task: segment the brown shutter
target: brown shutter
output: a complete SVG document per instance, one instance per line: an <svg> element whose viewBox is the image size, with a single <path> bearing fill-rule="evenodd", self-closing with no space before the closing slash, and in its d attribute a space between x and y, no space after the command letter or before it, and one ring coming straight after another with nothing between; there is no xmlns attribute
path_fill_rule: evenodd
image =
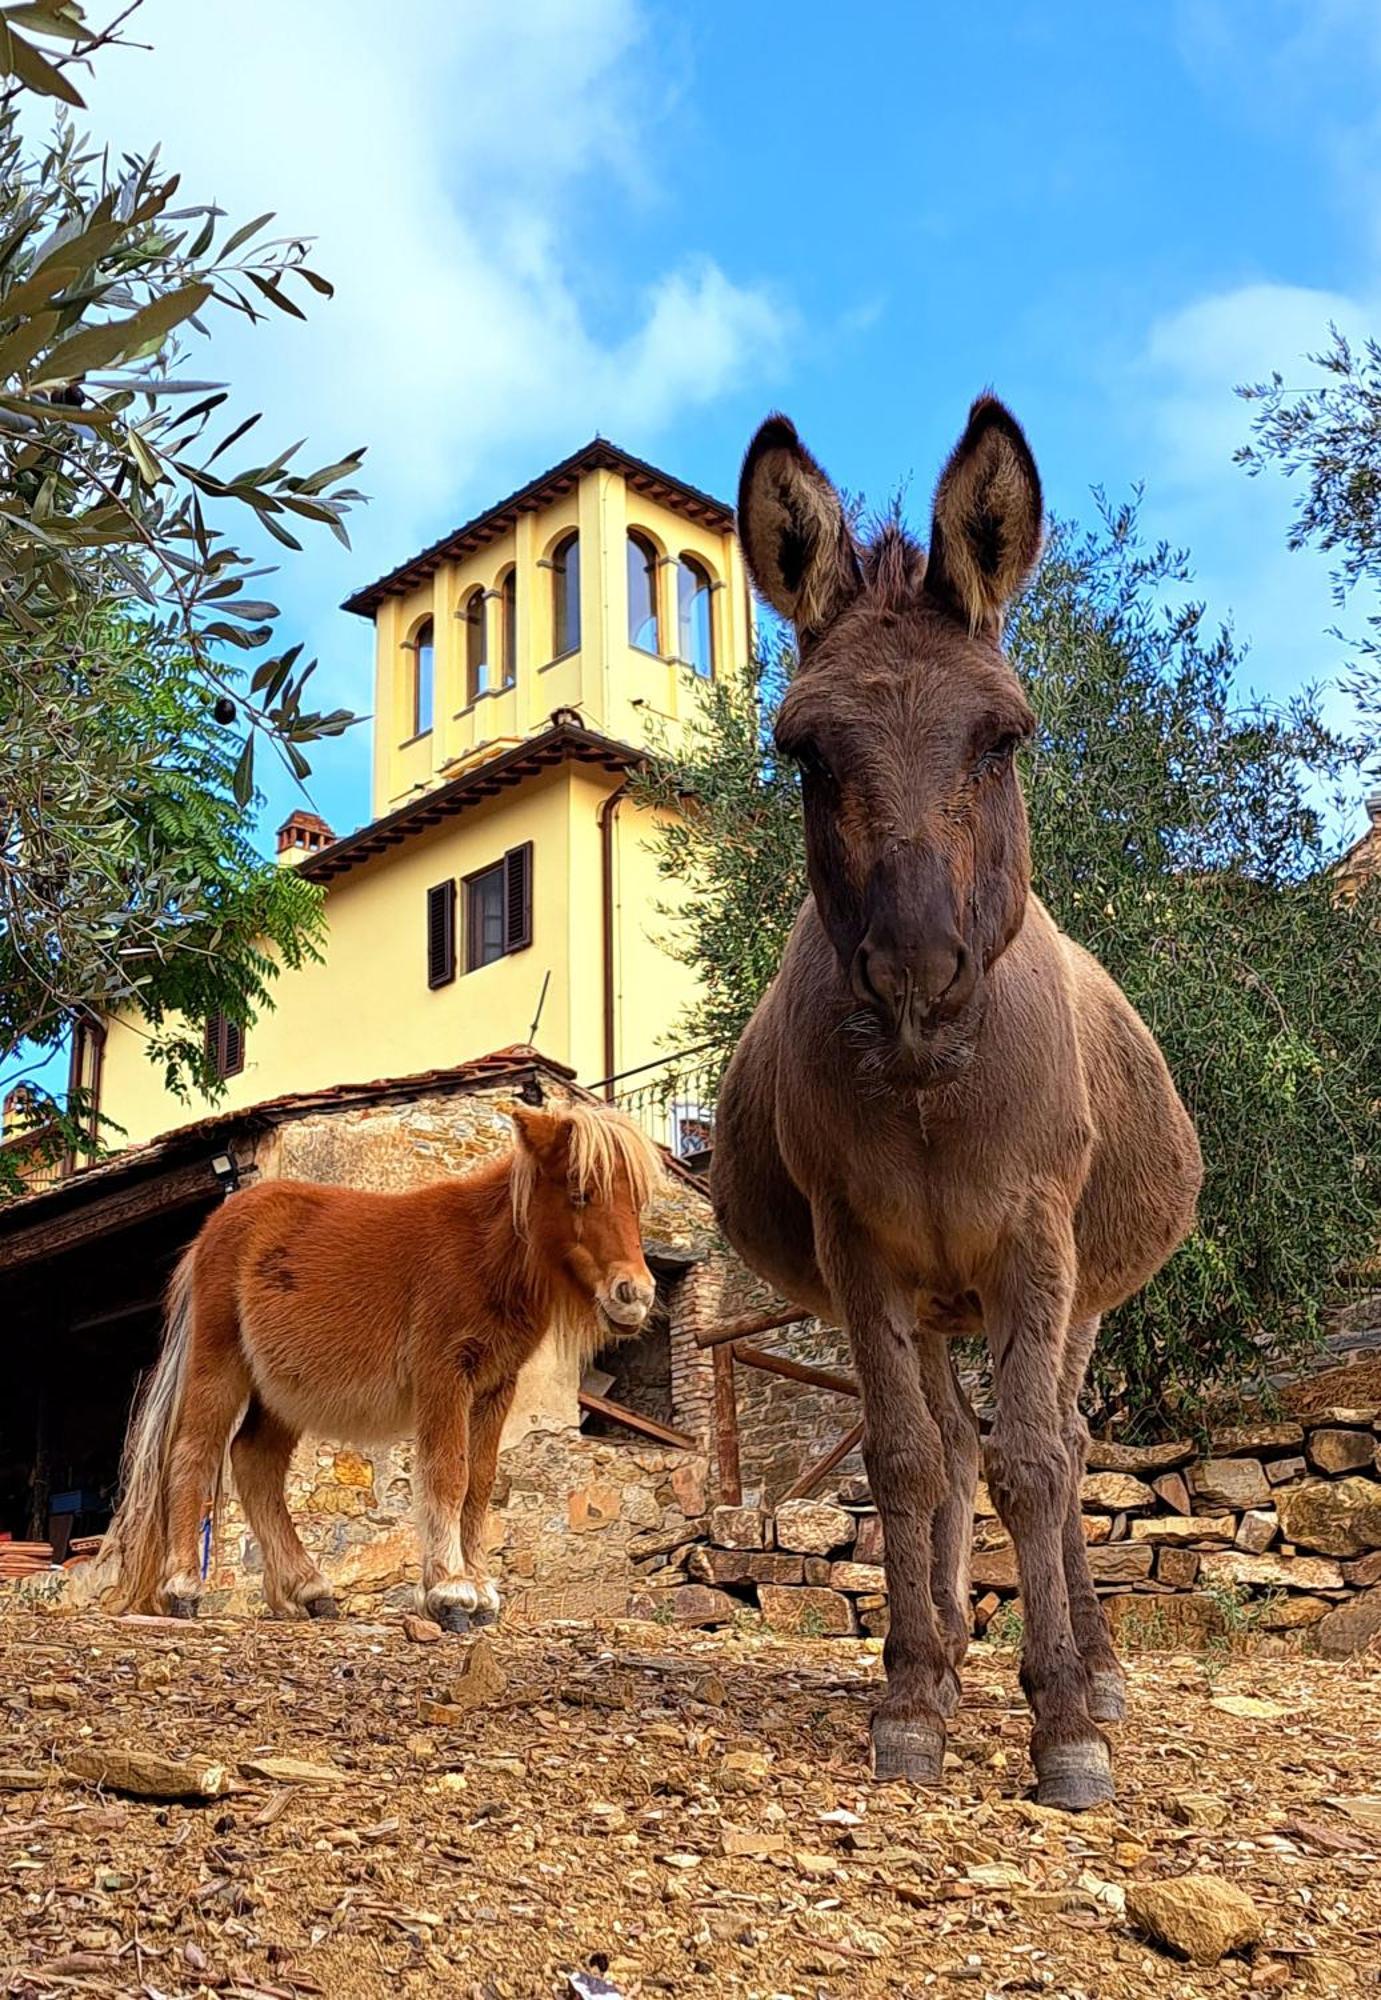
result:
<svg viewBox="0 0 1381 2000"><path fill-rule="evenodd" d="M429 987L435 989L453 981L456 971L455 926L456 902L456 886L453 878L429 889L427 896L427 970Z"/></svg>
<svg viewBox="0 0 1381 2000"><path fill-rule="evenodd" d="M220 1072L221 1015L213 1014L206 1019L204 1035L204 1050L207 1061Z"/></svg>
<svg viewBox="0 0 1381 2000"><path fill-rule="evenodd" d="M244 1067L245 1032L242 1024L226 1019L223 1024L224 1035L221 1074L227 1078L240 1073Z"/></svg>
<svg viewBox="0 0 1381 2000"><path fill-rule="evenodd" d="M533 843L529 841L508 851L504 858L504 949L506 953L528 947L532 941L532 869Z"/></svg>

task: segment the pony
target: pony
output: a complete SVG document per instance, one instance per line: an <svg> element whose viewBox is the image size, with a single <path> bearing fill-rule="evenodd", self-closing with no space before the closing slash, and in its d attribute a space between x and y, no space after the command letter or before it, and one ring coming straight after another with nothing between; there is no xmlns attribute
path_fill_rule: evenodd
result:
<svg viewBox="0 0 1381 2000"><path fill-rule="evenodd" d="M374 1193L304 1182L268 1181L236 1194L207 1220L170 1279L162 1352L134 1409L123 1456L119 1505L81 1594L115 1608L195 1616L202 1588L197 1542L207 1492L219 1492L226 1444L238 1494L261 1551L268 1606L279 1615L336 1616L331 1587L303 1549L285 1502L284 1475L304 1432L365 1444L415 1435L422 1608L452 1632L495 1621L501 1600L485 1566L485 1527L501 1434L520 1369L548 1335L574 1346L583 1358L644 1326L656 1293L640 1244L639 1217L661 1175L660 1155L634 1122L612 1108L572 1105L558 1110L514 1109L514 1148L465 1176L399 1193Z"/></svg>
<svg viewBox="0 0 1381 2000"><path fill-rule="evenodd" d="M983 395L938 482L927 552L894 520L861 544L835 488L785 417L769 417L748 447L739 488L739 534L757 590L796 630L800 663L775 720L776 750L798 766L809 888L777 973L737 1045L718 1098L711 1190L721 1226L743 1259L783 1294L847 1330L863 1397L865 1462L883 1525L890 1603L883 1698L870 1720L875 1776L938 1782L968 1639L972 1500L981 1455L977 1426L950 1360L951 1336L982 1330L992 1357L995 1413L984 1456L988 1487L1017 1554L1024 1615L1023 1678L1040 1803L1077 1810L1114 1795L1109 1744L1098 1724L1124 1716L1124 1683L1082 1541L1079 1492L1089 1438L1078 1400L1101 1316L1141 1287L1191 1230L1203 1171L1196 1136L1153 1037L1109 975L1058 927L1031 890L1028 827L1015 758L1036 720L1001 646L1006 608L1035 568L1044 529L1039 475L1024 434L1005 406Z"/></svg>

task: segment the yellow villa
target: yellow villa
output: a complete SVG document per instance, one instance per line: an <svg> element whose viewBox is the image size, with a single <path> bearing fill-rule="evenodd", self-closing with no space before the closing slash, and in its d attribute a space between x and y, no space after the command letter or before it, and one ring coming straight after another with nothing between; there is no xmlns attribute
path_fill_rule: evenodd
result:
<svg viewBox="0 0 1381 2000"><path fill-rule="evenodd" d="M626 793L640 751L674 737L716 674L747 659L753 638L749 592L728 506L599 439L346 600L346 610L373 621L376 638L371 820L341 839L312 814L294 813L279 832L280 859L326 887L327 935L323 962L281 974L272 1007L244 1035L231 1023L206 1024L231 1110L288 1093L445 1069L491 1051L530 1041L590 1084L657 1062L693 989L692 974L665 949L672 928L647 811ZM167 1094L136 1019L115 1019L75 1060L99 1087L100 1111L135 1145L214 1108Z"/></svg>

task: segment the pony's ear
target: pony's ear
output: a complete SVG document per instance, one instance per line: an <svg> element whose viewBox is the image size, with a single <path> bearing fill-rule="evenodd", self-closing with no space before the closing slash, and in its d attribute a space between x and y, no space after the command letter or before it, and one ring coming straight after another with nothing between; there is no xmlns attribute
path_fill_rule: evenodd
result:
<svg viewBox="0 0 1381 2000"><path fill-rule="evenodd" d="M1001 402L987 394L973 404L965 432L941 474L937 489L925 578L925 591L959 616L972 632L999 638L1007 606L1028 579L1040 555L1043 521L1041 485L1035 462L1020 426Z"/></svg>
<svg viewBox="0 0 1381 2000"><path fill-rule="evenodd" d="M511 1115L519 1148L531 1157L540 1169L553 1173L564 1173L569 1146L570 1128L568 1120L541 1110L525 1107L513 1107Z"/></svg>
<svg viewBox="0 0 1381 2000"><path fill-rule="evenodd" d="M741 473L738 502L738 533L750 573L759 592L780 615L793 621L802 640L820 634L861 588L861 564L840 497L825 473L800 442L793 424L782 415L772 415L762 424L749 446Z"/></svg>

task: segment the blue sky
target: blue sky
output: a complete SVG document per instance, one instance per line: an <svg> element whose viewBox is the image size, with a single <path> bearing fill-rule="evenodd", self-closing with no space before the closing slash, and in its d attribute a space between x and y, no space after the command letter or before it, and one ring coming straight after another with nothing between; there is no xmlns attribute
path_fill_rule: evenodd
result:
<svg viewBox="0 0 1381 2000"><path fill-rule="evenodd" d="M1284 551L1290 492L1277 481L1248 482L1230 463L1247 421L1232 385L1278 366L1294 381L1332 316L1352 330L1376 326L1381 256L1381 13L1370 0L1014 0L968 8L884 1L851 18L834 5L687 7L658 0L403 1L387 20L372 0L147 0L133 27L153 50L105 56L89 94L95 130L128 149L160 138L189 195L215 197L242 219L266 207L319 240L314 261L338 288L307 322L220 328L194 372L222 372L276 443L305 434L316 463L364 442L371 506L354 518L349 555L323 537L278 580L285 632L320 653L323 694L362 711L371 704L369 627L337 610L343 596L599 431L728 498L747 437L769 406L784 407L839 482L879 503L903 481L922 529L938 464L977 389L992 384L1027 425L1055 511L1087 512L1090 487L1145 482L1147 527L1190 545L1209 604L1252 642L1251 681L1276 692L1334 670L1327 578L1319 562ZM312 795L342 832L368 813L364 731L317 753ZM292 802L287 784L273 782L268 824Z"/></svg>

